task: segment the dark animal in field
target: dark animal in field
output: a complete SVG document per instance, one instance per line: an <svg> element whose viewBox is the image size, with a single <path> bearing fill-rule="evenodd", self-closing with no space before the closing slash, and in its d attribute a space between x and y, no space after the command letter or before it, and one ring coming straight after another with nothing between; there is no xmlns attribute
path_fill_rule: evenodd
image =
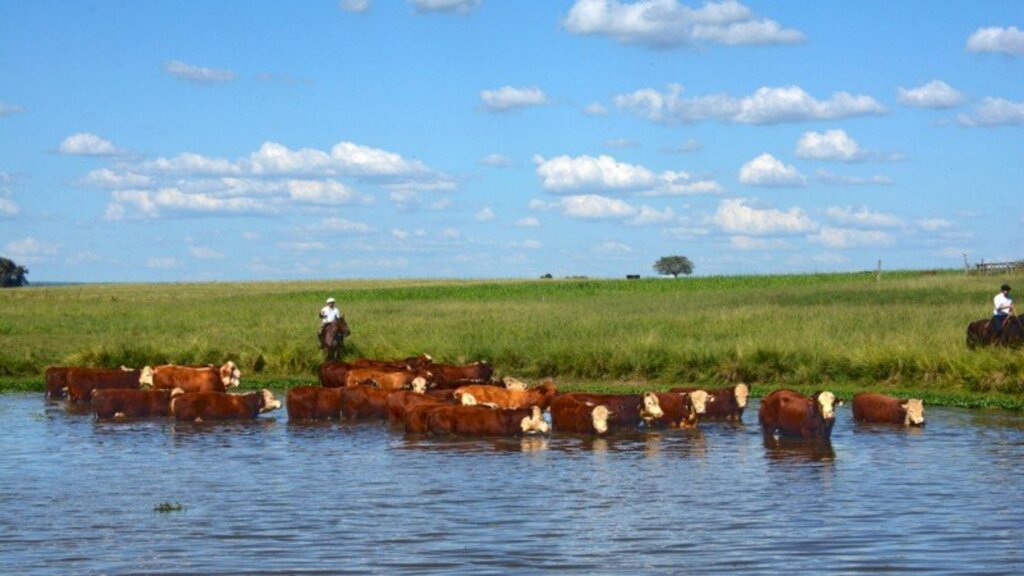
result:
<svg viewBox="0 0 1024 576"><path fill-rule="evenodd" d="M764 436L774 436L776 432L781 436L829 440L835 421L835 397L831 392L825 391L818 392L810 397L791 390L782 389L774 391L762 399L759 411L759 418Z"/></svg>
<svg viewBox="0 0 1024 576"><path fill-rule="evenodd" d="M693 428L697 426L699 417L699 412L693 396L698 398L702 409L704 408L707 394L703 389L698 391L680 393L674 392L656 392L663 415L651 420L651 424L658 427L677 428Z"/></svg>
<svg viewBox="0 0 1024 576"><path fill-rule="evenodd" d="M586 401L575 398L570 395L560 395L550 405L552 425L555 431L560 432L586 434L603 434L608 432L609 428L608 420L614 416L606 405Z"/></svg>
<svg viewBox="0 0 1024 576"><path fill-rule="evenodd" d="M538 406L542 411L546 410L557 394L557 388L553 382L547 380L535 388L523 390L511 389L488 385L471 385L458 388L454 391L454 396L457 400L466 405L492 405L497 408L508 409L517 409Z"/></svg>
<svg viewBox="0 0 1024 576"><path fill-rule="evenodd" d="M749 387L745 384L741 383L734 386L707 390L708 398L704 410L701 414L701 419L718 420L741 421L749 396ZM698 390L694 388L673 388L669 392L692 392Z"/></svg>
<svg viewBox="0 0 1024 576"><path fill-rule="evenodd" d="M350 335L350 329L344 316L342 316L323 327L322 331L319 335L319 343L326 360L335 360L339 358L341 350L343 346L344 339Z"/></svg>
<svg viewBox="0 0 1024 576"><path fill-rule="evenodd" d="M968 324L966 336L966 343L969 348L973 349L981 345L994 345L1008 347L1018 347L1024 345L1024 328L1018 315L1012 314L1003 321L1001 334L997 336L991 318L979 320Z"/></svg>
<svg viewBox="0 0 1024 576"><path fill-rule="evenodd" d="M923 402L919 399L901 399L877 393L860 393L853 396L852 409L854 420L861 422L878 423L889 423L907 426L921 426L925 423Z"/></svg>
<svg viewBox="0 0 1024 576"><path fill-rule="evenodd" d="M182 389L167 390L99 389L93 392L91 401L93 413L97 419L102 420L123 418L167 417L170 413L170 403L172 398L184 394Z"/></svg>
<svg viewBox="0 0 1024 576"><path fill-rule="evenodd" d="M611 428L635 428L645 421L649 422L660 418L664 415L657 394L649 391L641 395L595 394L581 393L569 393L558 397L569 397L581 402L607 406L613 416L608 422Z"/></svg>
<svg viewBox="0 0 1024 576"><path fill-rule="evenodd" d="M432 410L427 417L427 430L431 435L482 436L512 436L537 432L544 433L549 431L549 426L543 418L541 409L535 406L531 408L510 410L489 408L483 406L445 405Z"/></svg>
<svg viewBox="0 0 1024 576"><path fill-rule="evenodd" d="M199 392L225 392L228 388L237 387L240 383L241 372L233 361L228 361L220 367L208 366L188 366L169 364L152 367L148 366L143 368L140 380L142 385L148 385L155 389L170 389L179 388L188 393Z"/></svg>
<svg viewBox="0 0 1024 576"><path fill-rule="evenodd" d="M91 400L92 392L99 389L140 389L141 371L124 368L118 369L80 368L71 367L66 371L68 399L72 402L87 402Z"/></svg>
<svg viewBox="0 0 1024 576"><path fill-rule="evenodd" d="M433 363L429 369L433 376L432 380L434 388L457 388L465 385L490 382L493 374L493 369L487 361L479 361L468 365L456 365Z"/></svg>
<svg viewBox="0 0 1024 576"><path fill-rule="evenodd" d="M329 420L341 418L341 388L326 388L318 386L299 386L289 390L286 399L286 405L289 421L308 420Z"/></svg>
<svg viewBox="0 0 1024 576"><path fill-rule="evenodd" d="M67 375L68 367L48 367L44 373L44 384L45 398L49 399L64 398L67 386Z"/></svg>
<svg viewBox="0 0 1024 576"><path fill-rule="evenodd" d="M264 389L260 391L243 394L232 394L220 392L199 392L182 394L171 399L170 410L177 421L207 421L246 420L256 419L260 414L281 408L281 402L275 399L271 391Z"/></svg>

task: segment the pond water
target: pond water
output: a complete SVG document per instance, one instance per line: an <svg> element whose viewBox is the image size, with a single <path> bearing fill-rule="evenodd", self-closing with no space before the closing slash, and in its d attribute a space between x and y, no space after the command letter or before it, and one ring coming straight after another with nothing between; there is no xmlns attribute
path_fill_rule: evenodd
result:
<svg viewBox="0 0 1024 576"><path fill-rule="evenodd" d="M544 438L472 440L410 438L381 424L290 425L283 410L245 424L182 424L163 420L98 424L90 415L69 413L61 403L47 404L39 394L0 394L0 569L5 574L140 573L201 574L442 572L447 573L750 573L891 572L916 571L986 574L1024 574L1024 417L1016 413L927 408L928 426L920 430L854 425L848 407L839 407L831 448L808 449L800 443L766 447L756 424L756 399L746 415L747 425L703 424L702 430L637 433L598 439L557 434ZM153 508L164 502L183 505L180 511L160 513Z"/></svg>

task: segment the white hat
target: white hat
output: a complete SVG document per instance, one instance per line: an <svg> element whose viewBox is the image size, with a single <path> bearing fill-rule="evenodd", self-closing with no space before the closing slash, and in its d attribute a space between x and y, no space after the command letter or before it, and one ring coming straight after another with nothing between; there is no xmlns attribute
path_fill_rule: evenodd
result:
<svg viewBox="0 0 1024 576"><path fill-rule="evenodd" d="M326 300L326 303L330 304L331 303L335 303L335 299L332 297L331 297Z"/></svg>

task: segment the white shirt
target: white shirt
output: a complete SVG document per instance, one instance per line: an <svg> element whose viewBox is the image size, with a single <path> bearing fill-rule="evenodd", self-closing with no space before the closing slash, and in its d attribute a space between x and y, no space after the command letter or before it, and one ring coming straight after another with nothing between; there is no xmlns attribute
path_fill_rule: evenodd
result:
<svg viewBox="0 0 1024 576"><path fill-rule="evenodd" d="M994 310L993 315L1005 315L1009 314L1009 309L1012 305L1012 300L1001 292L994 297Z"/></svg>
<svg viewBox="0 0 1024 576"><path fill-rule="evenodd" d="M340 310L334 307L328 305L322 308L320 312L320 316L324 324L330 323L338 319L341 315Z"/></svg>

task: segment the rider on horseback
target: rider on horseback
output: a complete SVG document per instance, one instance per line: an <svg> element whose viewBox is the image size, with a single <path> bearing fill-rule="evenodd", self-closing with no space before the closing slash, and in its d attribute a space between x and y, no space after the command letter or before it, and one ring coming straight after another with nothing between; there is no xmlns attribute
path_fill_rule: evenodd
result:
<svg viewBox="0 0 1024 576"><path fill-rule="evenodd" d="M335 306L335 300L333 297L329 297L326 301L326 305L320 310L319 315L321 321L321 325L318 332L318 340L323 341L323 333L326 327L341 317L341 312Z"/></svg>
<svg viewBox="0 0 1024 576"><path fill-rule="evenodd" d="M1008 284L1002 284L1000 293L995 296L993 300L994 308L992 320L992 324L997 338L1001 337L1004 323L1010 314L1014 313L1014 307L1012 301L1009 297L1011 289Z"/></svg>

